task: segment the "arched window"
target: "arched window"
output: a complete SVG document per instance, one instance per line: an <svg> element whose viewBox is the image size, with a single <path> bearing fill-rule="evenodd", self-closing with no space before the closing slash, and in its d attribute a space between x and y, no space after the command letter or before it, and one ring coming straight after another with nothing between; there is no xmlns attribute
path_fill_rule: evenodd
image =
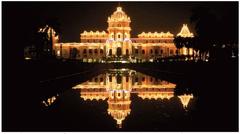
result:
<svg viewBox="0 0 240 134"><path fill-rule="evenodd" d="M160 51L161 55L163 52L162 48Z"/></svg>
<svg viewBox="0 0 240 134"><path fill-rule="evenodd" d="M138 82L138 77L136 77L135 80L135 82Z"/></svg>
<svg viewBox="0 0 240 134"><path fill-rule="evenodd" d="M109 76L109 82L112 82L112 76Z"/></svg>
<svg viewBox="0 0 240 134"><path fill-rule="evenodd" d="M94 53L97 53L97 49L96 50L95 48Z"/></svg>
<svg viewBox="0 0 240 134"><path fill-rule="evenodd" d="M89 49L89 53L92 54L92 49Z"/></svg>
<svg viewBox="0 0 240 134"><path fill-rule="evenodd" d="M109 50L109 54L111 57L112 53L112 49Z"/></svg>
<svg viewBox="0 0 240 134"><path fill-rule="evenodd" d="M100 49L100 53L103 54L103 49Z"/></svg>
<svg viewBox="0 0 240 134"><path fill-rule="evenodd" d="M101 76L100 81L101 82L103 82L103 78Z"/></svg>
<svg viewBox="0 0 240 134"><path fill-rule="evenodd" d="M130 50L126 49L126 55L129 55L129 51Z"/></svg>
<svg viewBox="0 0 240 134"><path fill-rule="evenodd" d="M85 48L83 52L85 55L87 51Z"/></svg>
<svg viewBox="0 0 240 134"><path fill-rule="evenodd" d="M135 49L135 53L138 54L138 49Z"/></svg>

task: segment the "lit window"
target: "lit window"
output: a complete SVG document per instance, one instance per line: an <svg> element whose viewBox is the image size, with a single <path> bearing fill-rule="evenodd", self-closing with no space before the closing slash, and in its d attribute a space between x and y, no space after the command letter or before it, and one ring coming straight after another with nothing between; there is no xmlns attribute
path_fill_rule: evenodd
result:
<svg viewBox="0 0 240 134"><path fill-rule="evenodd" d="M60 50L57 51L57 56L60 56Z"/></svg>
<svg viewBox="0 0 240 134"><path fill-rule="evenodd" d="M138 49L135 49L135 53L138 54Z"/></svg>

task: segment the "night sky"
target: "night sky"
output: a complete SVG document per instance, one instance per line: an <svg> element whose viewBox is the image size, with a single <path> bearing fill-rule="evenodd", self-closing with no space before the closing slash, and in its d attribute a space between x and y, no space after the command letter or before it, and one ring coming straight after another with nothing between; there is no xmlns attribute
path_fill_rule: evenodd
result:
<svg viewBox="0 0 240 134"><path fill-rule="evenodd" d="M44 23L46 20L54 18L59 21L62 34L62 42L79 42L79 34L85 30L89 31L91 30L95 31L97 30L101 31L103 30L107 31L107 17L111 15L116 9L118 2L71 2L67 3L61 2L24 2L16 3L10 2L12 3L3 3L3 19L9 31L9 37L10 36L19 31L25 34L17 36L22 36L22 38L20 39L28 40L39 25ZM213 3L199 2L156 2L119 2L125 12L131 19L131 26L132 30L131 33L132 37L136 37L138 33L145 32L161 32L161 31L165 32L169 31L174 34L177 34L180 30L183 23L187 23L189 25L190 31L195 32L194 25L190 23L191 10L197 6L204 6L212 8L212 9L217 8L224 10L227 6L231 7L238 4L234 3L212 2Z"/></svg>

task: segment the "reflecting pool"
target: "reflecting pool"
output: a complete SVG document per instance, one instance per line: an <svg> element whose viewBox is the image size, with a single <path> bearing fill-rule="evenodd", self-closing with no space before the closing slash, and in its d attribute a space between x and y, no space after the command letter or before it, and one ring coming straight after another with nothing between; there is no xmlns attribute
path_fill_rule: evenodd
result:
<svg viewBox="0 0 240 134"><path fill-rule="evenodd" d="M62 121L70 123L74 127L78 121L79 125L79 130L87 130L91 131L98 130L158 130L170 128L164 126L168 125L172 122L191 122L191 117L188 113L194 103L195 98L191 92L176 93L176 84L168 81L150 76L130 69L123 68L121 69L110 69L84 82L77 84L70 89L60 94L57 94L41 101L43 108L47 113L55 111L58 116L62 118Z"/></svg>

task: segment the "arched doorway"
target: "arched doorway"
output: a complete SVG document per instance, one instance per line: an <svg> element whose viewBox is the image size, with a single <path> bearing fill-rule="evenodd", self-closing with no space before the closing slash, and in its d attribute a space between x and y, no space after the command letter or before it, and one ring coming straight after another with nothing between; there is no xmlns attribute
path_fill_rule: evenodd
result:
<svg viewBox="0 0 240 134"><path fill-rule="evenodd" d="M130 50L126 49L126 55L129 56L129 51Z"/></svg>
<svg viewBox="0 0 240 134"><path fill-rule="evenodd" d="M109 56L112 56L112 49L110 49L109 52Z"/></svg>
<svg viewBox="0 0 240 134"><path fill-rule="evenodd" d="M78 52L77 48L73 48L71 49L70 50L70 59L76 59L77 57Z"/></svg>
<svg viewBox="0 0 240 134"><path fill-rule="evenodd" d="M118 47L117 50L117 55L118 57L122 55L122 51L121 47Z"/></svg>

